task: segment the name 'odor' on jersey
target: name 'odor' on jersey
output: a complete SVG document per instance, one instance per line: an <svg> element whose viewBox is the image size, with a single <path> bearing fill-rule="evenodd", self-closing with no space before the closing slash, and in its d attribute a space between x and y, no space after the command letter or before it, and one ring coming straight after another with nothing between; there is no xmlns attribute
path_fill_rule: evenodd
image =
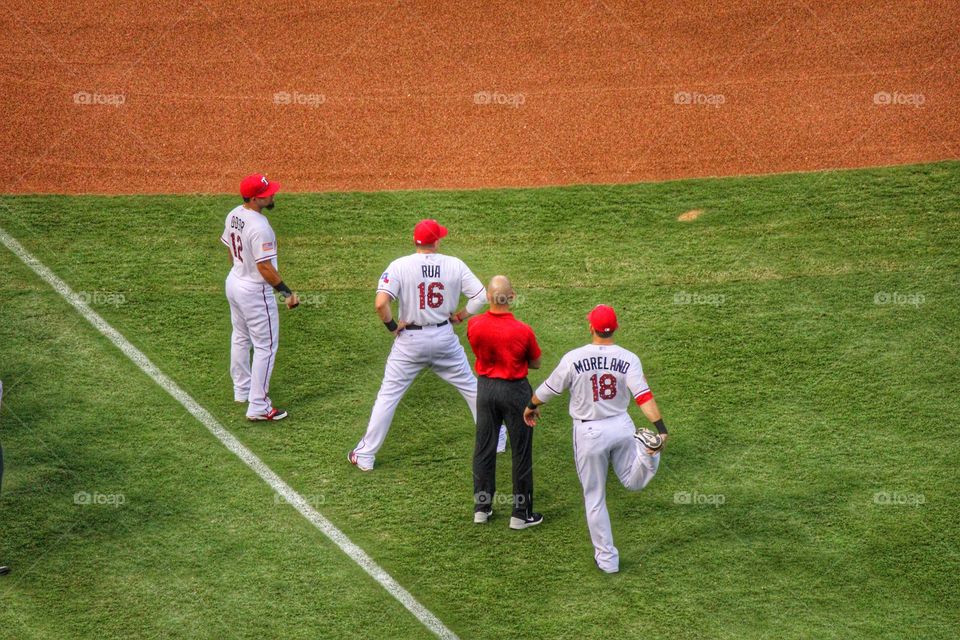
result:
<svg viewBox="0 0 960 640"><path fill-rule="evenodd" d="M224 232L220 239L230 250L233 261L232 275L242 281L254 284L265 284L264 279L257 268L257 264L269 260L276 269L278 251L276 237L266 217L260 213L246 208L241 205L231 211L226 217Z"/></svg>
<svg viewBox="0 0 960 640"><path fill-rule="evenodd" d="M398 320L405 323L423 325L438 324L449 319L450 314L456 312L461 294L472 300L484 294L485 290L481 282L460 259L442 254L429 253L409 255L393 261L378 280L377 292L386 292L394 299L399 301Z"/></svg>

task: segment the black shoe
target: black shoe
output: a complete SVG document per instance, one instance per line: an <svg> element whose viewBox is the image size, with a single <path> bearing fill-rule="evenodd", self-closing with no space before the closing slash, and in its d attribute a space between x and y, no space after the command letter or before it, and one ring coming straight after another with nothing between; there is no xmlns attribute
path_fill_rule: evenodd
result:
<svg viewBox="0 0 960 640"><path fill-rule="evenodd" d="M543 522L543 516L538 513L529 513L523 518L512 516L509 525L511 529L520 530L538 525Z"/></svg>
<svg viewBox="0 0 960 640"><path fill-rule="evenodd" d="M0 566L0 576L6 575L10 573L11 569L7 566Z"/></svg>

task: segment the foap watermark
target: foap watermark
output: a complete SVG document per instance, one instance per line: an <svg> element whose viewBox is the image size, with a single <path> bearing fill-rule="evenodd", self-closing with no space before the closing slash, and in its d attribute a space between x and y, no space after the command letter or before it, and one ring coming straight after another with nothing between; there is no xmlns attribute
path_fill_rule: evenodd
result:
<svg viewBox="0 0 960 640"><path fill-rule="evenodd" d="M724 304L726 300L726 296L722 294L698 293L694 293L683 291L677 291L672 298L675 305L702 305L719 306Z"/></svg>
<svg viewBox="0 0 960 640"><path fill-rule="evenodd" d="M497 92L483 91L474 93L473 98L474 104L479 105L496 105L507 106L517 108L525 104L525 94L521 93L514 93L510 94Z"/></svg>
<svg viewBox="0 0 960 640"><path fill-rule="evenodd" d="M126 503L125 495L121 493L113 493L107 494L96 491L91 492L81 491L74 494L73 499L74 504L82 506L95 505L101 505L119 507Z"/></svg>
<svg viewBox="0 0 960 640"><path fill-rule="evenodd" d="M114 94L80 91L73 94L73 100L74 104L83 106L96 105L119 107L125 104L126 100L125 94Z"/></svg>
<svg viewBox="0 0 960 640"><path fill-rule="evenodd" d="M301 292L295 291L300 306L305 307L320 307L326 305L327 301L327 294L320 292ZM285 305L286 297L283 293L275 292L275 296L279 304Z"/></svg>
<svg viewBox="0 0 960 640"><path fill-rule="evenodd" d="M682 505L709 505L718 508L725 503L725 495L721 494L702 494L696 491L679 491L674 493L674 503Z"/></svg>
<svg viewBox="0 0 960 640"><path fill-rule="evenodd" d="M925 296L921 293L882 292L875 292L874 299L874 304L879 305L910 305L916 308L925 303Z"/></svg>
<svg viewBox="0 0 960 640"><path fill-rule="evenodd" d="M126 303L126 299L124 295L117 292L95 291L78 291L77 296L80 300L89 305L101 305L118 307Z"/></svg>
<svg viewBox="0 0 960 640"><path fill-rule="evenodd" d="M727 102L724 94L707 94L694 91L693 92L685 91L678 91L673 94L673 104L680 105L710 106L718 108Z"/></svg>
<svg viewBox="0 0 960 640"><path fill-rule="evenodd" d="M514 308L522 307L526 303L527 299L526 295L523 293L514 293L513 297L500 293L493 293L491 296L494 304L505 305L509 305Z"/></svg>
<svg viewBox="0 0 960 640"><path fill-rule="evenodd" d="M306 106L314 108L318 107L326 102L326 97L324 94L310 93L302 93L298 91L289 92L283 91L274 93L273 98L274 104L279 105L287 105Z"/></svg>
<svg viewBox="0 0 960 640"><path fill-rule="evenodd" d="M479 492L474 495L475 504L479 506L487 506L514 507L515 505L522 508L526 503L526 496L522 495L516 496L513 494L497 493L492 496L486 492Z"/></svg>
<svg viewBox="0 0 960 640"><path fill-rule="evenodd" d="M926 100L924 94L914 93L903 93L896 91L891 92L879 91L873 95L873 103L880 106L897 105L912 106L915 108L919 108L923 106Z"/></svg>
<svg viewBox="0 0 960 640"><path fill-rule="evenodd" d="M305 502L315 509L318 509L325 504L325 494L310 494L300 496ZM275 505L284 505L291 504L286 497L279 493L275 493L273 501Z"/></svg>
<svg viewBox="0 0 960 640"><path fill-rule="evenodd" d="M887 491L879 491L873 494L873 500L874 504L884 506L918 506L926 503L926 499L923 493L916 493L896 491Z"/></svg>

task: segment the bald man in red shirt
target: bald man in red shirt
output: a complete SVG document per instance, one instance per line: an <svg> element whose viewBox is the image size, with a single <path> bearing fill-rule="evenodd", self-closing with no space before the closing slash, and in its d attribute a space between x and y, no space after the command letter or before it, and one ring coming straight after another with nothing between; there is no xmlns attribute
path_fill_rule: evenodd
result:
<svg viewBox="0 0 960 640"><path fill-rule="evenodd" d="M533 330L526 324L514 318L509 308L516 297L509 279L504 276L495 276L487 288L488 312L469 318L467 336L476 358L475 368L478 375L477 406L477 430L474 463L475 523L486 523L492 515L492 505L495 489L496 447L501 423L506 425L512 447L513 509L510 525L511 529L523 529L542 523L543 516L533 512L532 430L526 427L523 418L524 409L531 395L531 388L526 378L529 368L539 368L541 353Z"/></svg>

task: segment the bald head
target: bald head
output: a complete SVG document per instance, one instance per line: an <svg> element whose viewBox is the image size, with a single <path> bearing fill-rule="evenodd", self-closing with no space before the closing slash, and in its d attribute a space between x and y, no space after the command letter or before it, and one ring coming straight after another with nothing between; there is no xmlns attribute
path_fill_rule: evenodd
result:
<svg viewBox="0 0 960 640"><path fill-rule="evenodd" d="M511 282L506 276L498 275L492 278L487 288L487 298L492 310L504 310L508 308L515 296Z"/></svg>

